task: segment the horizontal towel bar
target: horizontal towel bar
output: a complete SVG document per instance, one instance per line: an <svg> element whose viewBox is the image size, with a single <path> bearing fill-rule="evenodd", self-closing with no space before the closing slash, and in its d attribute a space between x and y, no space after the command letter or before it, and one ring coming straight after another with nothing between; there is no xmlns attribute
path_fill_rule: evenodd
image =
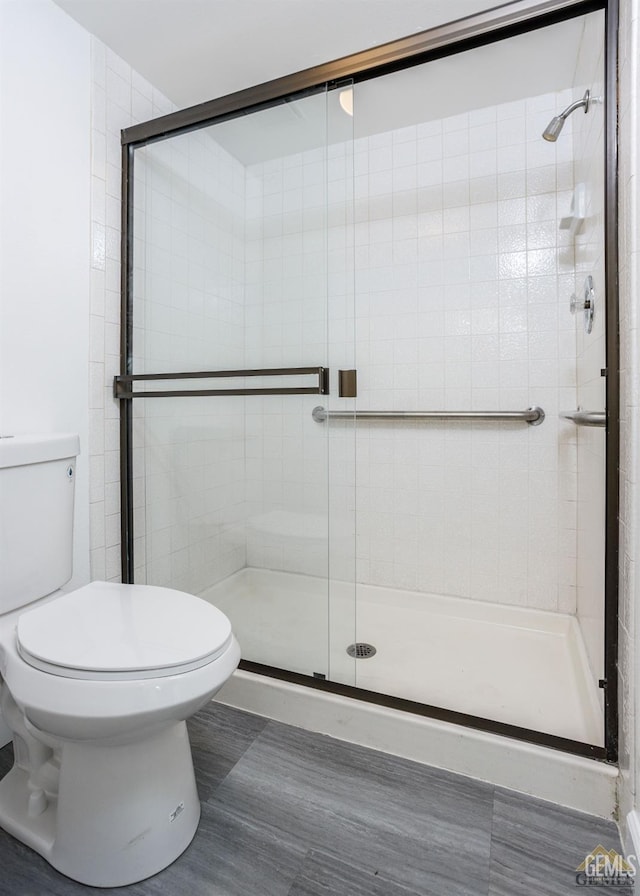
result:
<svg viewBox="0 0 640 896"><path fill-rule="evenodd" d="M329 369L322 367L292 367L290 368L271 368L207 371L196 371L150 374L128 374L114 377L114 398L122 400L137 398L180 397L199 396L235 396L305 394L329 394ZM317 377L317 385L301 387L268 387L246 388L161 390L137 392L133 391L133 383L140 381L150 381L204 379L214 378L223 379L257 377L301 376L312 375Z"/></svg>
<svg viewBox="0 0 640 896"><path fill-rule="evenodd" d="M317 422L324 422L328 419L334 419L351 420L355 419L376 420L401 420L448 419L461 421L470 420L487 420L499 422L525 422L531 425L539 425L544 421L545 415L542 408L534 406L524 411L366 411L356 410L352 412L344 411L327 411L323 406L317 406L312 413L313 419Z"/></svg>
<svg viewBox="0 0 640 896"><path fill-rule="evenodd" d="M578 410L574 411L560 412L560 418L570 420L579 426L598 427L606 427L606 412L602 411L587 411Z"/></svg>

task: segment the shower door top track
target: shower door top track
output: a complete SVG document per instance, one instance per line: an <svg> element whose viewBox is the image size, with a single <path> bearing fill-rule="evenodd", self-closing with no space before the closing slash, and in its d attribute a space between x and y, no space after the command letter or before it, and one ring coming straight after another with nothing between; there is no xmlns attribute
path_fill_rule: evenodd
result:
<svg viewBox="0 0 640 896"><path fill-rule="evenodd" d="M348 79L356 83L444 56L450 55L604 8L608 0L516 0L447 24L346 57L292 74L123 129L122 142L125 146L151 143L213 123L222 121L282 102L284 98L312 93L328 84L331 88Z"/></svg>

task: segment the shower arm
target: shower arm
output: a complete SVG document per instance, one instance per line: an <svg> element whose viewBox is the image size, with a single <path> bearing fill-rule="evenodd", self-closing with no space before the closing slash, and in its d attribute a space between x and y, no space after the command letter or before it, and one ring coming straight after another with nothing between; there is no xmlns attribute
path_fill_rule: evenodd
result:
<svg viewBox="0 0 640 896"><path fill-rule="evenodd" d="M585 108L585 114L588 112L591 99L589 90L587 90L582 98L574 102L563 111L558 117L565 120L576 110L584 106Z"/></svg>

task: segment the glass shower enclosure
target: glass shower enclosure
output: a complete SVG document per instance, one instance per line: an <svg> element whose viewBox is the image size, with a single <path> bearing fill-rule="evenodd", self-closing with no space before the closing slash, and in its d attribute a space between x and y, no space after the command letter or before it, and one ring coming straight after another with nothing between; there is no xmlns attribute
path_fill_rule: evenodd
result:
<svg viewBox="0 0 640 896"><path fill-rule="evenodd" d="M601 758L614 756L615 593L604 562L611 555L612 472L616 452L610 327L616 313L611 271L612 196L606 188L607 70L605 13L560 3L537 20L533 3L493 21L488 14L123 131L125 168L123 366L115 385L122 416L124 579L196 593L228 614L241 646L245 668L404 709Z"/></svg>

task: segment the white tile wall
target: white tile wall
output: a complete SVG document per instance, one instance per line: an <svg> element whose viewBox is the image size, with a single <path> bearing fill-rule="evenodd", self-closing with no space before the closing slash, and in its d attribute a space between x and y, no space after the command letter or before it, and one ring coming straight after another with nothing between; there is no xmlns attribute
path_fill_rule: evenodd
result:
<svg viewBox="0 0 640 896"><path fill-rule="evenodd" d="M573 182L570 121L557 145L545 144L540 135L548 119L571 100L570 90L357 140L354 148L355 225L345 227L345 199L354 194L345 176L344 147L332 146L328 164L328 273L333 366L352 366L354 330L361 409L523 409L536 402L548 413L543 427L443 424L360 425L357 438L357 579L362 582L446 593L573 612L576 604L576 441L573 427L558 424L558 409L575 405L575 323L558 309L561 294L568 300L574 288L572 244L557 222L568 210ZM248 244L249 297L246 305L251 347L263 363L321 363L325 332L323 291L327 274L319 258L322 213L299 214L311 197L320 203L321 158L316 150L250 169L254 240ZM256 462L254 489L268 488L270 505L282 511L314 514L303 493L310 486L299 447L302 438L322 480L326 429L308 421L310 406L300 422L287 422L297 431L289 446L279 431L263 437L266 419L256 421L257 441L283 460ZM353 481L333 487L353 446L343 426L331 440L332 498L346 520L354 499ZM316 572L301 553L293 559L281 540L275 554L249 552L249 563ZM355 317L350 314L349 270L342 270L351 237L355 245ZM324 497L319 493L315 512L322 511ZM302 279L304 263L315 267ZM303 301L293 302L304 286Z"/></svg>
<svg viewBox="0 0 640 896"><path fill-rule="evenodd" d="M89 431L91 575L93 579L120 580L119 444L118 440L119 410L112 394L112 377L119 372L120 294L120 216L121 162L120 129L172 110L171 104L122 60L93 36L91 42L92 87L91 104L91 253L89 389L90 427Z"/></svg>
<svg viewBox="0 0 640 896"><path fill-rule="evenodd" d="M326 161L324 148L319 148L253 165L247 169L247 246L245 319L246 329L245 355L247 367L327 366L327 260ZM328 476L326 431L312 420L311 411L321 400L314 395L253 398L246 401L247 511L250 522L247 532L247 565L327 576L328 566L327 515ZM302 115L312 119L325 116L324 97L314 96L297 101ZM282 385L311 385L311 381L286 379Z"/></svg>
<svg viewBox="0 0 640 896"><path fill-rule="evenodd" d="M575 399L575 342L572 319L559 315L559 296L572 292L573 251L557 221L569 199L572 181L570 136L553 146L539 137L548 119L568 101L569 91L486 108L359 141L356 146L356 265L356 333L361 407L377 409L514 410L540 404L548 415L542 427L483 424L370 424L359 429L357 462L358 580L367 582L571 612L575 607L575 435L556 420L560 406Z"/></svg>
<svg viewBox="0 0 640 896"><path fill-rule="evenodd" d="M211 131L201 131L138 151L135 158L134 333L134 373L244 367L245 168L219 145ZM159 399L134 404L134 448L135 580L198 591L245 565L244 506L244 400L239 398L179 400ZM104 45L92 37L92 257L90 366L91 562L92 578L120 579L119 408L112 396L112 378L119 370L120 294L120 129L174 110L172 104ZM238 383L219 380L220 388Z"/></svg>

